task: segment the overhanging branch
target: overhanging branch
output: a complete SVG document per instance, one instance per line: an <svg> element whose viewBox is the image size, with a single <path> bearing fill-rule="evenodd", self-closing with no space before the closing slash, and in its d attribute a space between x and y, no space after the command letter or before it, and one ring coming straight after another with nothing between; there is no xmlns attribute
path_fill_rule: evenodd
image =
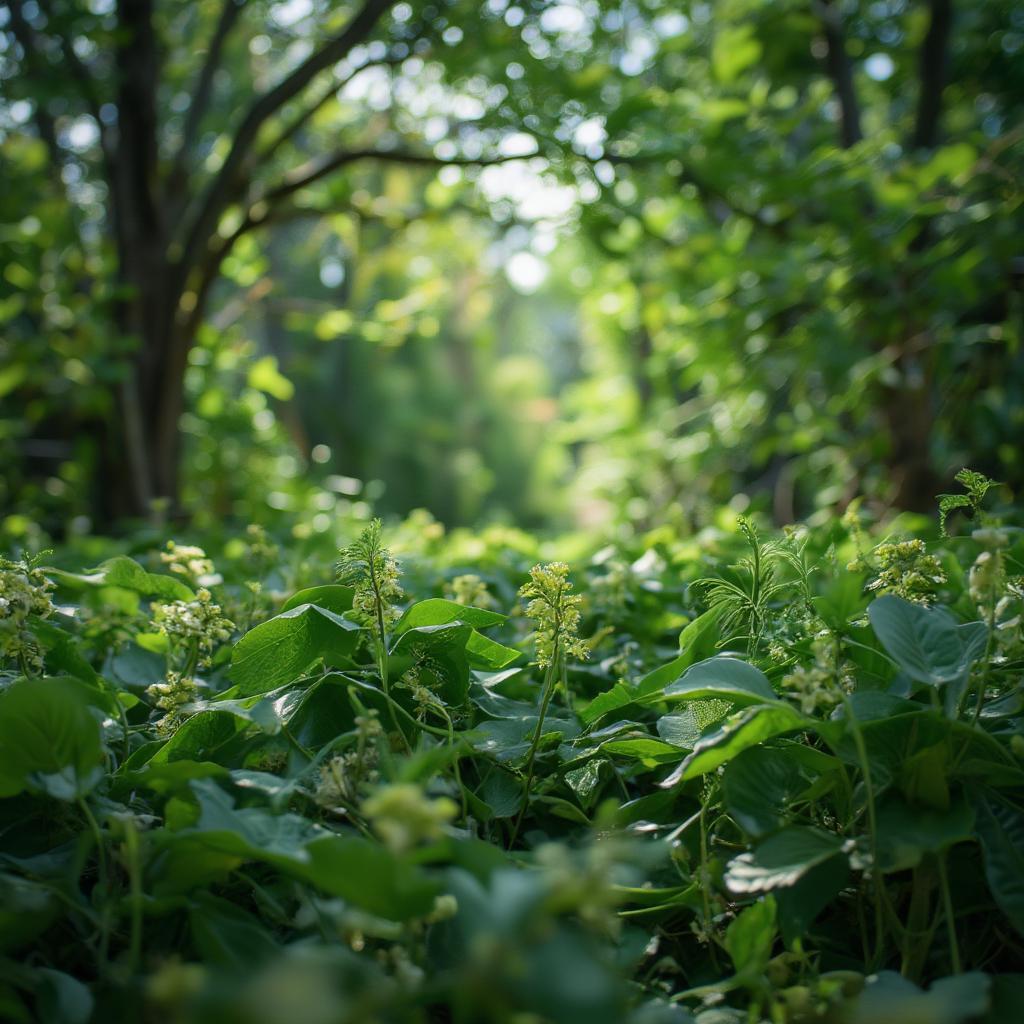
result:
<svg viewBox="0 0 1024 1024"><path fill-rule="evenodd" d="M206 192L194 221L187 229L178 272L187 275L188 269L202 254L224 209L230 201L263 124L284 105L299 94L319 73L342 59L371 33L377 22L394 0L368 0L339 35L335 36L274 87L257 97L246 113L236 133L227 157Z"/></svg>

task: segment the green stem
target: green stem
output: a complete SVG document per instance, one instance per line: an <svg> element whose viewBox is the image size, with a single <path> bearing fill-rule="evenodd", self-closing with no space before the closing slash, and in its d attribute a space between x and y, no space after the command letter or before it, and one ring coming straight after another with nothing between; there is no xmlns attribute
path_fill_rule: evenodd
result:
<svg viewBox="0 0 1024 1024"><path fill-rule="evenodd" d="M942 853L938 858L938 868L943 909L947 924L952 968L954 974L962 974L962 964L955 922L955 918L947 870L946 853Z"/></svg>
<svg viewBox="0 0 1024 1024"><path fill-rule="evenodd" d="M986 645L984 656L984 665L979 683L975 709L972 721L972 726L977 726L982 709L987 688L991 659L995 625L995 603L994 598L990 605Z"/></svg>
<svg viewBox="0 0 1024 1024"><path fill-rule="evenodd" d="M713 795L711 791L707 791L707 797L701 800L701 806L699 818L700 826L700 886L702 898L704 919L703 923L705 931L708 937L708 945L709 953L714 969L719 970L713 934L710 888L710 871L708 865L709 861L707 840L706 809Z"/></svg>
<svg viewBox="0 0 1024 1024"><path fill-rule="evenodd" d="M530 791L534 776L536 755L540 744L546 713L559 677L557 671L561 653L559 644L556 642L553 658L547 669L543 684L540 711L535 733L527 756L523 802L513 828L508 844L509 849L513 846L518 835L529 801Z"/></svg>
<svg viewBox="0 0 1024 1024"><path fill-rule="evenodd" d="M105 847L101 830L96 819L84 798L79 796L77 802L89 826L97 851L97 883L103 902L100 912L100 923L101 937L98 952L98 961L102 971L106 964L109 944L109 912L108 899L109 895L108 884L109 879Z"/></svg>
<svg viewBox="0 0 1024 1024"><path fill-rule="evenodd" d="M125 824L125 842L130 890L131 923L129 957L129 970L133 973L137 970L141 956L143 911L143 896L138 835L134 821L128 820Z"/></svg>
<svg viewBox="0 0 1024 1024"><path fill-rule="evenodd" d="M864 782L868 819L871 860L872 892L875 915L875 947L873 965L878 965L881 961L884 939L884 924L882 910L882 891L883 881L878 859L876 806L869 761L863 735L848 697L844 692L842 699L846 716L857 752L858 762Z"/></svg>

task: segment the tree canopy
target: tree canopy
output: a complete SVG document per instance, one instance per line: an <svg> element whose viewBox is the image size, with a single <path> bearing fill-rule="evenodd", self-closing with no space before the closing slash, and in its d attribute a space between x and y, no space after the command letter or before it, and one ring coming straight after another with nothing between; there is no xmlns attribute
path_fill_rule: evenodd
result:
<svg viewBox="0 0 1024 1024"><path fill-rule="evenodd" d="M267 497L295 505L295 477L334 477L342 495L359 485L396 511L423 505L453 523L503 511L532 523L672 506L690 523L735 495L766 504L779 521L871 491L900 507L924 508L956 468L967 462L1013 484L1021 480L1021 126L1023 9L1017 3L883 2L560 3L200 2L13 0L4 10L0 117L3 209L3 502L12 512L49 508L55 518L143 516L157 502L230 516Z"/></svg>

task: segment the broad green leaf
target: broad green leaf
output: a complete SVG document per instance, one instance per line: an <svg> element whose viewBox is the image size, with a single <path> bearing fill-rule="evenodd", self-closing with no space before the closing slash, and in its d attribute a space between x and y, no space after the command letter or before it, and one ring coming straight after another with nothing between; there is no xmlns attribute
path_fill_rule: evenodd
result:
<svg viewBox="0 0 1024 1024"><path fill-rule="evenodd" d="M739 705L760 703L777 699L776 695L767 678L760 670L736 658L720 655L701 662L686 670L679 679L664 688L665 697L690 699L719 698Z"/></svg>
<svg viewBox="0 0 1024 1024"><path fill-rule="evenodd" d="M0 797L12 796L26 789L44 792L62 801L74 801L91 791L102 777L102 746L99 721L94 713L89 688L81 682L69 677L18 681L0 694Z"/></svg>
<svg viewBox="0 0 1024 1024"><path fill-rule="evenodd" d="M977 818L976 827L981 844L986 876L990 890L998 906L1007 916L1020 935L1024 935L1024 811L995 795L983 792L976 797Z"/></svg>
<svg viewBox="0 0 1024 1024"><path fill-rule="evenodd" d="M409 668L415 667L419 673L420 681L429 689L437 693L448 706L461 707L467 700L469 688L469 661L466 648L473 631L470 625L459 621L440 625L421 626L409 628L399 636L391 651L393 674L398 678Z"/></svg>
<svg viewBox="0 0 1024 1024"><path fill-rule="evenodd" d="M257 807L236 808L234 799L213 780L202 779L189 783L198 800L199 815L194 824L176 834L196 838L210 848L248 860L261 860L283 868L310 862L305 845L330 833L305 818L293 813L274 814Z"/></svg>
<svg viewBox="0 0 1024 1024"><path fill-rule="evenodd" d="M82 574L68 573L61 570L46 570L58 582L71 586L107 586L118 587L132 591L146 598L168 601L179 600L191 600L194 596L192 590L181 580L169 575L150 573L128 556L119 555L105 561L97 567Z"/></svg>
<svg viewBox="0 0 1024 1024"><path fill-rule="evenodd" d="M681 781L697 777L714 770L748 748L755 746L767 739L799 729L812 728L817 724L788 705L779 703L749 707L729 717L722 726L699 741L693 751L661 785L665 789Z"/></svg>
<svg viewBox="0 0 1024 1024"><path fill-rule="evenodd" d="M701 737L702 728L692 707L684 707L681 711L659 717L656 723L656 727L659 735L665 741L683 749L692 750Z"/></svg>
<svg viewBox="0 0 1024 1024"><path fill-rule="evenodd" d="M186 720L174 733L148 760L148 764L159 765L182 760L195 761L218 760L223 756L223 748L237 738L239 733L248 727L248 722L227 711L209 710L199 712Z"/></svg>
<svg viewBox="0 0 1024 1024"><path fill-rule="evenodd" d="M852 1004L844 1018L851 1024L918 1024L965 1024L978 1020L989 1007L991 981L986 975L974 972L938 980L926 992L894 972L884 971L870 977L863 991Z"/></svg>
<svg viewBox="0 0 1024 1024"><path fill-rule="evenodd" d="M523 656L521 652L503 645L474 630L468 638L465 648L471 665L475 668L487 670L500 670L511 664Z"/></svg>
<svg viewBox="0 0 1024 1024"><path fill-rule="evenodd" d="M58 916L61 906L56 894L44 885L16 875L0 872L0 953L8 953L23 947L48 928Z"/></svg>
<svg viewBox="0 0 1024 1024"><path fill-rule="evenodd" d="M233 647L230 674L240 696L264 693L296 679L320 659L343 658L352 653L359 639L359 627L331 611L312 604L303 604L280 614L249 630Z"/></svg>
<svg viewBox="0 0 1024 1024"><path fill-rule="evenodd" d="M943 608L922 606L887 594L871 603L868 609L869 618L876 635L887 652L905 673L914 681L945 689L946 713L952 717L957 711L965 689L971 664L982 654L985 646L986 628L981 622L959 625L950 613Z"/></svg>
<svg viewBox="0 0 1024 1024"><path fill-rule="evenodd" d="M944 810L913 806L899 799L893 798L886 801L877 813L877 844L880 869L887 872L901 871L917 866L925 854L937 854L957 843L974 839L975 812L967 803L959 802Z"/></svg>
<svg viewBox="0 0 1024 1024"><path fill-rule="evenodd" d="M732 921L726 931L724 945L732 960L737 977L741 979L753 979L762 974L770 958L776 932L776 905L773 897L769 895L745 909Z"/></svg>
<svg viewBox="0 0 1024 1024"><path fill-rule="evenodd" d="M329 894L340 897L362 909L390 920L400 921L424 915L430 911L440 887L421 873L408 859L400 858L378 843L361 838L330 836L312 841L306 848L307 860L301 871L302 877Z"/></svg>
<svg viewBox="0 0 1024 1024"><path fill-rule="evenodd" d="M733 820L751 836L756 838L776 830L786 823L788 809L809 788L811 776L797 759L792 756L790 748L754 747L738 754L724 768L722 778L723 804Z"/></svg>
<svg viewBox="0 0 1024 1024"><path fill-rule="evenodd" d="M353 588L338 584L330 584L306 589L297 592L285 602L281 609L282 612L290 611L304 604L316 605L340 616L351 609L353 598Z"/></svg>
<svg viewBox="0 0 1024 1024"><path fill-rule="evenodd" d="M234 970L247 971L259 966L261 962L280 953L280 948L259 918L235 904L206 892L201 892L192 897L189 913L189 922L193 941L204 961Z"/></svg>
<svg viewBox="0 0 1024 1024"><path fill-rule="evenodd" d="M760 842L752 851L741 854L731 861L726 871L725 882L732 891L739 893L765 892L778 888L792 886L812 869L834 857L843 857L844 841L836 835L814 828L799 826L790 826Z"/></svg>
<svg viewBox="0 0 1024 1024"><path fill-rule="evenodd" d="M634 703L648 703L661 697L665 687L677 680L684 672L698 661L712 656L719 636L718 624L725 610L724 605L719 605L705 612L688 624L681 632L679 640L681 654L672 661L648 673L634 687L622 681L604 693L597 696L582 713L581 717L586 724L592 724L605 715Z"/></svg>
<svg viewBox="0 0 1024 1024"><path fill-rule="evenodd" d="M777 903L779 927L785 944L790 947L796 940L804 938L808 930L822 911L833 903L842 891L849 884L850 866L847 856L838 855L827 859L811 868L792 885L774 890L774 895Z"/></svg>
<svg viewBox="0 0 1024 1024"><path fill-rule="evenodd" d="M406 611L395 625L393 632L396 636L410 629L419 627L444 625L455 622L462 622L475 628L483 628L501 624L507 620L505 615L491 611L470 606L462 605L452 601L437 598L433 598L415 603Z"/></svg>

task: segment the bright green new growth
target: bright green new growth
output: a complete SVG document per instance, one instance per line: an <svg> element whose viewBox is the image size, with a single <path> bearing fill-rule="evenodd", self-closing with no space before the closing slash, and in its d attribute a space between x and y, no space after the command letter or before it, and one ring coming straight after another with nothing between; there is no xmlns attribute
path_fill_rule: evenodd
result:
<svg viewBox="0 0 1024 1024"><path fill-rule="evenodd" d="M380 519L373 519L355 541L341 550L337 569L338 581L354 588L353 609L357 619L375 631L378 637L383 637L387 625L399 617L393 605L404 596L399 583L399 566L381 542L382 523Z"/></svg>
<svg viewBox="0 0 1024 1024"><path fill-rule="evenodd" d="M879 545L874 552L879 561L880 569L878 575L866 588L870 591L890 593L916 603L926 604L930 602L937 588L948 581L946 575L936 557L928 553L924 542L918 538Z"/></svg>
<svg viewBox="0 0 1024 1024"><path fill-rule="evenodd" d="M939 495L940 532L943 537L947 536L946 525L948 516L955 510L961 508L969 509L972 517L979 515L981 504L990 487L998 486L998 482L970 469L964 468L957 473L954 479L965 487L967 493L953 494L948 493Z"/></svg>

